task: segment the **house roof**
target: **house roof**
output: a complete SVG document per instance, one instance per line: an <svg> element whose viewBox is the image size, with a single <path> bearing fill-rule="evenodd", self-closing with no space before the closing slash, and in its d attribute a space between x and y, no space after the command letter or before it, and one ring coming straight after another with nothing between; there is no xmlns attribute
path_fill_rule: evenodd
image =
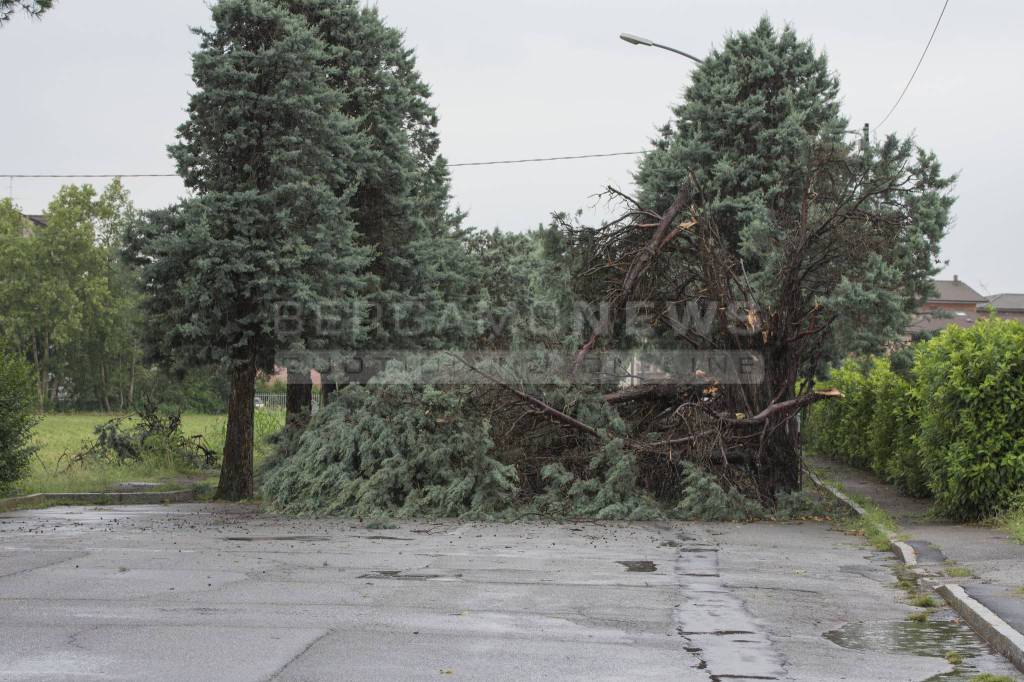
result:
<svg viewBox="0 0 1024 682"><path fill-rule="evenodd" d="M42 227L47 227L47 219L45 215L39 214L22 214L24 218L30 221L34 225Z"/></svg>
<svg viewBox="0 0 1024 682"><path fill-rule="evenodd" d="M952 280L932 280L937 295L929 297L928 302L967 303L989 303L987 299L979 293L959 279Z"/></svg>
<svg viewBox="0 0 1024 682"><path fill-rule="evenodd" d="M951 325L962 327L970 327L977 321L978 316L961 312L957 313L919 313L914 315L907 329L908 333L937 332Z"/></svg>
<svg viewBox="0 0 1024 682"><path fill-rule="evenodd" d="M1024 311L1024 294L1020 293L1001 293L990 297L987 302L983 304L979 304L979 309L983 309L991 306L999 311Z"/></svg>

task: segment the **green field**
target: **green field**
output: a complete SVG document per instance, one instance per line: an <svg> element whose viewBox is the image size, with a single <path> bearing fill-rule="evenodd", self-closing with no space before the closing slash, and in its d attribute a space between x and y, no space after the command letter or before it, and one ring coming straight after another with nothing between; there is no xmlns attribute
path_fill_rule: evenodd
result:
<svg viewBox="0 0 1024 682"><path fill-rule="evenodd" d="M33 456L28 475L17 484L15 494L29 494L41 492L105 492L124 482L158 482L168 489L216 480L216 471L184 471L157 460L127 465L94 464L69 468L65 453L74 453L93 440L95 428L116 416L104 413L45 414L35 428L33 440L39 451ZM185 414L182 418L183 431L188 435L201 434L209 446L219 453L223 446L226 417L221 415ZM265 439L283 427L284 419L283 411L261 410L256 414L256 460L262 459L269 449Z"/></svg>

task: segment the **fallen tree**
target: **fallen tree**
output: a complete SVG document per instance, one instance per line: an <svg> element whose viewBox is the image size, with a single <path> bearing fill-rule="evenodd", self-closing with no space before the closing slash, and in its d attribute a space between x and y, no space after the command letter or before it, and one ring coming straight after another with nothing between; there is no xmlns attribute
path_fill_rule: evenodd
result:
<svg viewBox="0 0 1024 682"><path fill-rule="evenodd" d="M838 83L812 45L763 21L753 32L732 36L697 69L675 119L637 169L637 196L609 187L606 197L622 210L617 218L593 227L561 214L514 260L489 251L476 263L480 274L466 281L515 283L473 300L486 304L497 293L505 309L540 298L599 311L589 329L540 329L516 319L498 335L467 335L464 344L522 353L537 349L567 355L566 372L527 376L467 359L476 380L468 386L432 386L411 381L410 406L419 390L462 396L421 423L422 430L390 431L394 416L363 437L395 456L349 465L337 474L354 487L373 480L373 494L395 494L386 513L477 514L512 510L634 519L659 514L694 514L745 499L760 508L787 503L801 485L799 412L815 402L840 397L839 391L816 388L814 378L825 363L850 351L874 349L901 334L910 312L928 292L953 200L936 158L908 140L847 137L848 122L839 115ZM313 512L325 505L304 506L302 495L335 487L315 471L321 455L351 456L342 443L359 420L389 414L388 389L349 387L349 407L327 408L272 466L268 496L283 508ZM431 468L419 451L433 448L432 433L461 423L477 436L471 458L453 452L444 462L462 462L451 471L503 471L487 502L469 496L465 474L423 485L457 491L455 505L421 505L416 481L395 474L403 453L419 462L428 479ZM594 373L591 362L612 353L628 360L628 367ZM362 513L368 509L347 498L331 510ZM716 365L715 358L734 358L739 369ZM698 503L713 490L715 503Z"/></svg>

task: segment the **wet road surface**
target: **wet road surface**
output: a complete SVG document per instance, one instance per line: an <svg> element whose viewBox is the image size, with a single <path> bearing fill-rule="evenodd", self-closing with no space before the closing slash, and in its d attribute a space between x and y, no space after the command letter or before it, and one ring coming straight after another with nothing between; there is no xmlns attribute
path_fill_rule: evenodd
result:
<svg viewBox="0 0 1024 682"><path fill-rule="evenodd" d="M373 529L352 521L278 519L241 506L175 505L147 507L61 508L0 514L0 679L209 679L228 680L445 679L888 680L967 679L978 671L1014 675L1013 670L940 609L928 624L907 623L910 607L896 584L890 559L826 524L522 523L404 522L393 528ZM942 658L947 651L960 651L964 662L955 667Z"/></svg>

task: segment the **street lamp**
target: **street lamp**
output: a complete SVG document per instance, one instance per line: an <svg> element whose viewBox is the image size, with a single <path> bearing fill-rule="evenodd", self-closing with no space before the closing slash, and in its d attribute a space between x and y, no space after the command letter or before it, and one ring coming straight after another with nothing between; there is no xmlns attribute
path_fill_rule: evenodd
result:
<svg viewBox="0 0 1024 682"><path fill-rule="evenodd" d="M655 47L667 50L683 56L699 64L702 63L703 60L683 51L664 45L652 41L648 39L631 34L625 33L621 33L619 38L631 44L638 45Z"/></svg>

